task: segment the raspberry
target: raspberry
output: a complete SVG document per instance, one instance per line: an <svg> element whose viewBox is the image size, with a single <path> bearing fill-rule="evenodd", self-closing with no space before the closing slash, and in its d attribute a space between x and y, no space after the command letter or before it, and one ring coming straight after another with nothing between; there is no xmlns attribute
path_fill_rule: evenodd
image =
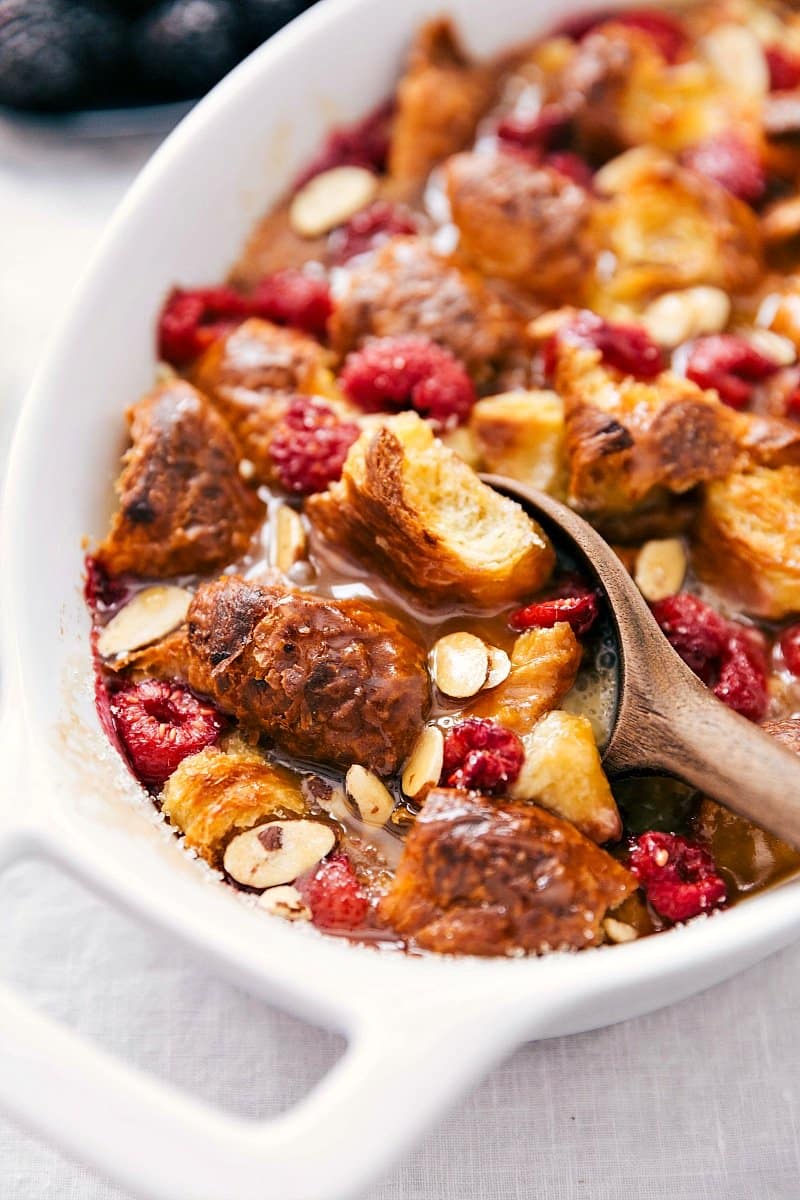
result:
<svg viewBox="0 0 800 1200"><path fill-rule="evenodd" d="M84 589L84 597L87 605L92 613L106 613L121 606L129 596L130 588L124 580L110 576L103 563L93 556L87 555L84 561L85 572Z"/></svg>
<svg viewBox="0 0 800 1200"><path fill-rule="evenodd" d="M213 707L201 701L184 686L175 682L150 679L125 687L111 697L110 708L117 734L126 752L135 775L146 785L159 786L175 771L183 759L200 751L215 741L224 725L224 719Z"/></svg>
<svg viewBox="0 0 800 1200"><path fill-rule="evenodd" d="M398 411L411 407L430 420L438 432L453 428L464 421L476 399L474 387L464 368L448 350L421 336L377 339L349 355L345 362L339 381L348 398L365 412Z"/></svg>
<svg viewBox="0 0 800 1200"><path fill-rule="evenodd" d="M721 400L734 409L742 409L750 400L754 384L770 377L779 369L779 365L761 353L744 339L730 334L719 334L698 339L692 347L686 365L686 376L704 389L716 389Z"/></svg>
<svg viewBox="0 0 800 1200"><path fill-rule="evenodd" d="M441 782L450 787L491 792L502 791L505 786L514 782L519 775L524 757L524 747L516 734L490 720L473 718L461 722L448 729L445 738Z"/></svg>
<svg viewBox="0 0 800 1200"><path fill-rule="evenodd" d="M329 134L321 150L295 181L295 191L301 187L313 177L327 170L344 165L360 166L381 173L385 172L390 143L394 108L393 102L388 101L360 120L348 126L335 129Z"/></svg>
<svg viewBox="0 0 800 1200"><path fill-rule="evenodd" d="M568 178L574 183L588 191L593 189L594 175L588 163L576 153L569 151L556 151L546 156L544 160L545 164Z"/></svg>
<svg viewBox="0 0 800 1200"><path fill-rule="evenodd" d="M352 930L363 924L369 911L368 900L346 854L336 853L323 861L312 876L298 885L311 911L313 923L320 928L328 930Z"/></svg>
<svg viewBox="0 0 800 1200"><path fill-rule="evenodd" d="M650 831L640 836L631 845L629 868L638 879L651 905L660 915L673 922L684 921L719 907L727 901L727 889L724 881L717 872L716 864L707 848L698 843L674 834Z"/></svg>
<svg viewBox="0 0 800 1200"><path fill-rule="evenodd" d="M183 366L195 359L218 337L228 332L248 315L245 298L229 287L188 290L174 289L167 298L159 317L157 336L159 358L176 366Z"/></svg>
<svg viewBox="0 0 800 1200"><path fill-rule="evenodd" d="M657 622L672 646L684 661L703 682L710 685L713 681L729 637L729 623L711 607L696 597L687 593L679 593L652 604L651 608Z"/></svg>
<svg viewBox="0 0 800 1200"><path fill-rule="evenodd" d="M649 35L660 52L669 63L674 63L687 45L687 35L677 19L661 11L652 9L639 9L634 11L617 13L607 10L599 14L585 14L569 20L559 27L560 33L579 42L600 25L610 22L636 29Z"/></svg>
<svg viewBox="0 0 800 1200"><path fill-rule="evenodd" d="M794 55L777 44L766 48L765 55L770 75L770 91L777 91L792 90L800 86L800 56Z"/></svg>
<svg viewBox="0 0 800 1200"><path fill-rule="evenodd" d="M418 225L412 214L404 208L386 201L380 200L357 213L345 224L332 232L329 239L329 252L334 261L341 263L375 248L393 236L408 235L418 233Z"/></svg>
<svg viewBox="0 0 800 1200"><path fill-rule="evenodd" d="M736 133L723 133L699 142L685 151L682 156L682 163L692 170L713 180L735 196L750 204L756 204L764 197L767 185L766 173L757 152Z"/></svg>
<svg viewBox="0 0 800 1200"><path fill-rule="evenodd" d="M569 624L576 636L581 637L590 631L600 613L597 593L581 582L569 578L554 596L530 604L511 613L507 622L512 630L520 632L533 628L550 628L561 621Z"/></svg>
<svg viewBox="0 0 800 1200"><path fill-rule="evenodd" d="M714 694L732 709L751 721L758 722L766 715L768 704L768 686L765 656L752 640L732 626L733 631L728 639L720 662L718 679L713 688Z"/></svg>
<svg viewBox="0 0 800 1200"><path fill-rule="evenodd" d="M360 434L358 426L351 422L342 421L330 405L310 397L297 397L291 401L287 411L274 428L270 441L270 454L280 481L287 491L302 494L324 491L330 483L340 479L344 462L350 447Z"/></svg>
<svg viewBox="0 0 800 1200"><path fill-rule="evenodd" d="M783 631L779 638L778 643L785 667L791 674L800 677L800 624L796 624Z"/></svg>
<svg viewBox="0 0 800 1200"><path fill-rule="evenodd" d="M249 310L254 315L279 324L292 326L318 337L325 337L327 322L333 310L333 305L326 279L302 271L289 268L269 275L262 279L248 299Z"/></svg>
<svg viewBox="0 0 800 1200"><path fill-rule="evenodd" d="M585 309L560 328L556 334L545 344L543 352L543 365L546 376L551 379L555 371L559 346L564 343L583 346L590 346L599 350L605 363L627 374L646 380L653 379L662 371L664 366L662 353L643 328L633 325L611 323Z"/></svg>
<svg viewBox="0 0 800 1200"><path fill-rule="evenodd" d="M545 150L561 144L569 131L570 117L567 111L558 104L550 103L536 111L512 110L501 119L497 128L497 137L502 141L527 150Z"/></svg>

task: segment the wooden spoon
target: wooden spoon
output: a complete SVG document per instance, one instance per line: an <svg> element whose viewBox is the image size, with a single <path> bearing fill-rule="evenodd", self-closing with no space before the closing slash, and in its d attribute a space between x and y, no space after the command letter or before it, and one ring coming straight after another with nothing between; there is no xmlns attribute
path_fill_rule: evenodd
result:
<svg viewBox="0 0 800 1200"><path fill-rule="evenodd" d="M483 476L488 485L521 503L543 526L556 543L584 561L605 594L618 642L619 668L617 706L614 726L603 753L603 766L610 777L660 772L681 780L800 850L800 758L716 698L683 662L662 633L641 593L613 550L586 521L550 496L504 477Z"/></svg>

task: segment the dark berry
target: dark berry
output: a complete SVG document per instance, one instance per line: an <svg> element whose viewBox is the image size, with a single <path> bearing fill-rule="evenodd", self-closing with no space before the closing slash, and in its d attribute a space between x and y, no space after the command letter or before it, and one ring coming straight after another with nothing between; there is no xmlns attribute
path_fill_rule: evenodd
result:
<svg viewBox="0 0 800 1200"><path fill-rule="evenodd" d="M397 412L411 407L430 420L438 432L452 429L466 419L476 399L475 389L466 371L450 351L423 337L406 337L376 339L347 357L339 381L347 397L361 409L368 412Z"/></svg>
<svg viewBox="0 0 800 1200"><path fill-rule="evenodd" d="M230 0L164 0L157 7L140 18L132 28L132 53L139 76L155 95L175 98L199 96L213 86L239 61L245 48L236 5Z"/></svg>
<svg viewBox="0 0 800 1200"><path fill-rule="evenodd" d="M248 299L248 305L252 314L277 323L292 326L318 337L325 336L328 319L334 309L327 281L320 276L296 269L284 269L262 279Z"/></svg>
<svg viewBox="0 0 800 1200"><path fill-rule="evenodd" d="M735 409L743 409L751 399L754 384L764 381L779 370L779 364L768 358L743 338L730 334L719 334L698 339L691 348L685 369L686 377L705 389L715 389L723 402Z"/></svg>
<svg viewBox="0 0 800 1200"><path fill-rule="evenodd" d="M727 901L727 888L708 849L700 844L675 834L651 831L643 834L632 843L628 865L631 871L638 879L651 905L660 915L673 922L684 921L722 906Z"/></svg>
<svg viewBox="0 0 800 1200"><path fill-rule="evenodd" d="M87 555L84 561L85 576L84 583L84 596L87 606L93 614L110 612L121 606L126 600L130 592L129 584L123 578L110 576L103 563L93 556Z"/></svg>
<svg viewBox="0 0 800 1200"><path fill-rule="evenodd" d="M764 196L768 184L764 167L756 150L736 134L731 132L718 134L705 140L686 150L682 156L682 163L695 172L713 180L735 196L750 204L757 204Z"/></svg>
<svg viewBox="0 0 800 1200"><path fill-rule="evenodd" d="M200 700L180 683L149 679L125 687L111 697L110 708L115 728L136 776L148 786L161 786L183 760L215 742L224 725L224 719L216 709Z"/></svg>
<svg viewBox="0 0 800 1200"><path fill-rule="evenodd" d="M765 55L769 71L770 81L770 90L777 91L792 90L800 86L800 57L778 45L772 45L766 49Z"/></svg>
<svg viewBox="0 0 800 1200"><path fill-rule="evenodd" d="M642 327L634 325L611 323L585 309L563 325L544 347L543 364L546 375L551 378L555 371L560 346L567 344L592 347L599 350L605 363L621 372L643 380L654 379L664 368L662 352Z"/></svg>
<svg viewBox="0 0 800 1200"><path fill-rule="evenodd" d="M312 0L240 0L241 19L245 36L249 45L258 45L286 25L298 15L309 7Z"/></svg>
<svg viewBox="0 0 800 1200"><path fill-rule="evenodd" d="M800 624L795 624L783 631L780 636L778 644L785 668L793 675L800 677Z"/></svg>
<svg viewBox="0 0 800 1200"><path fill-rule="evenodd" d="M393 102L386 102L354 124L331 131L317 156L312 160L295 181L295 190L321 172L343 165L361 166L379 173L385 172L389 149L394 108Z"/></svg>
<svg viewBox="0 0 800 1200"><path fill-rule="evenodd" d="M124 20L101 0L0 0L0 103L31 109L63 109L103 100L124 71L126 55Z"/></svg>
<svg viewBox="0 0 800 1200"><path fill-rule="evenodd" d="M343 226L333 231L329 239L329 253L333 261L342 263L358 255L374 249L393 236L416 234L419 226L412 213L405 207L380 200L357 213Z"/></svg>
<svg viewBox="0 0 800 1200"><path fill-rule="evenodd" d="M158 351L160 358L176 366L185 366L199 356L217 338L229 332L249 314L247 300L232 288L222 286L188 291L176 289L168 296L159 317L157 333Z"/></svg>
<svg viewBox="0 0 800 1200"><path fill-rule="evenodd" d="M491 793L501 791L517 779L524 759L524 747L516 734L490 720L471 718L450 727L445 734L443 765L441 783L450 787Z"/></svg>
<svg viewBox="0 0 800 1200"><path fill-rule="evenodd" d="M709 605L689 593L679 593L651 605L653 615L670 643L687 665L708 685L713 684L729 635L729 623Z"/></svg>
<svg viewBox="0 0 800 1200"><path fill-rule="evenodd" d="M343 853L337 853L324 860L310 878L298 881L298 886L311 912L313 923L320 929L350 931L365 923L369 910L368 899L348 857Z"/></svg>
<svg viewBox="0 0 800 1200"><path fill-rule="evenodd" d="M279 480L288 491L298 494L308 494L325 490L329 484L339 479L349 449L360 433L359 427L351 422L343 421L328 404L310 397L296 397L274 429L270 441L270 454Z"/></svg>

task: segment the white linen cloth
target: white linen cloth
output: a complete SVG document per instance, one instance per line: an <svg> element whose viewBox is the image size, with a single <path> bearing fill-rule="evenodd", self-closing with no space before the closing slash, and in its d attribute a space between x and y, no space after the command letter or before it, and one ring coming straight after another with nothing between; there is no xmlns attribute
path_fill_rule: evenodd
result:
<svg viewBox="0 0 800 1200"><path fill-rule="evenodd" d="M423 1146L370 1191L366 1200L697 1200L796 1200L800 1193L800 1053L800 946L795 946L714 990L657 1014L595 1033L524 1047L429 1135ZM0 971L41 1006L118 1054L200 1096L247 1116L268 1115L294 1102L328 1069L341 1047L337 1038L280 1015L207 975L197 965L55 872L35 864L17 864L0 881ZM51 327L69 302L70 291L111 209L155 144L150 138L81 142L0 125L0 438L5 449L15 412ZM0 1200L126 1200L124 1193L0 1119Z"/></svg>

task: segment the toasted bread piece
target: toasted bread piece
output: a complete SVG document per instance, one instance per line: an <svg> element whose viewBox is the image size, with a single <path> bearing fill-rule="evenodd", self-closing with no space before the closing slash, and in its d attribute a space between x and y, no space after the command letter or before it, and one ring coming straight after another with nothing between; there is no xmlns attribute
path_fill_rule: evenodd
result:
<svg viewBox="0 0 800 1200"><path fill-rule="evenodd" d="M509 792L514 800L533 801L569 821L585 836L600 844L618 839L623 831L618 809L603 769L591 725L585 717L560 710L553 710L540 719L531 733L524 736L525 756L520 775Z"/></svg>
<svg viewBox="0 0 800 1200"><path fill-rule="evenodd" d="M172 824L185 835L185 843L214 867L220 866L226 843L232 834L252 828L268 818L303 814L306 809L299 781L289 770L267 761L262 752L235 741L228 749L210 747L185 759L167 781L162 794L162 809Z"/></svg>
<svg viewBox="0 0 800 1200"><path fill-rule="evenodd" d="M123 458L123 469L116 486L120 502L107 536L95 554L111 574L127 572L159 578L213 571L243 556L264 514L264 505L242 480L238 470L240 451L227 425L203 395L183 380L173 379L158 386L128 410L127 416L132 445Z"/></svg>
<svg viewBox="0 0 800 1200"><path fill-rule="evenodd" d="M709 486L706 491L693 548L693 565L701 578L719 588L733 601L753 615L769 619L779 619L800 612L800 466L787 466L776 469L758 468L746 473L735 473Z"/></svg>
<svg viewBox="0 0 800 1200"><path fill-rule="evenodd" d="M420 947L440 953L490 955L540 954L559 949L582 949L601 941L601 919L636 889L636 881L626 869L567 822L535 805L490 799L478 794L433 788L410 832L392 886L380 906L380 913L399 934L412 937Z"/></svg>
<svg viewBox="0 0 800 1200"><path fill-rule="evenodd" d="M511 392L483 399L473 407L468 427L477 447L479 460L486 471L507 477L561 498L566 494L565 420L563 399L553 391L540 390Z"/></svg>
<svg viewBox="0 0 800 1200"><path fill-rule="evenodd" d="M469 709L469 715L493 720L523 736L532 733L538 721L545 713L557 708L574 684L581 662L582 650L570 626L562 621L551 628L531 629L516 638L511 655L511 671L504 682L483 694Z"/></svg>
<svg viewBox="0 0 800 1200"><path fill-rule="evenodd" d="M757 218L748 206L712 181L668 162L646 167L608 201L596 207L594 239L613 253L612 264L592 298L592 306L612 316L615 304L642 306L659 293L700 285L713 285L730 292L755 286L761 271L761 237Z"/></svg>
<svg viewBox="0 0 800 1200"><path fill-rule="evenodd" d="M560 352L555 384L565 401L567 453L570 473L569 500L577 509L601 521L614 516L629 514L642 507L665 507L669 493L685 493L700 483L725 476L741 460L739 414L719 402L716 393L704 392L690 381L665 371L652 382L641 381L604 366L598 351L563 344Z"/></svg>
<svg viewBox="0 0 800 1200"><path fill-rule="evenodd" d="M295 330L280 327L258 318L251 318L227 335L214 341L195 366L192 377L197 386L206 394L234 431L243 453L254 464L257 480L267 483L274 482L269 446L274 428L287 411L292 395L303 394L339 398L328 365L329 354L314 339Z"/></svg>
<svg viewBox="0 0 800 1200"><path fill-rule="evenodd" d="M365 433L349 451L341 480L324 493L309 497L305 511L328 540L378 569L385 577L418 595L425 603L463 602L486 608L499 607L541 587L552 572L556 557L547 537L520 506L488 488L460 458L435 438L428 425L412 412L389 419L377 433Z"/></svg>
<svg viewBox="0 0 800 1200"><path fill-rule="evenodd" d="M546 166L535 166L518 156L500 152L494 155L463 153L450 158L446 167L447 189L454 222L460 231L459 254L483 274L512 281L541 296L561 301L583 295L594 254L589 231L592 202L589 193L562 173Z"/></svg>
<svg viewBox="0 0 800 1200"><path fill-rule="evenodd" d="M470 142L480 116L489 104L493 88L493 74L489 69L471 62L460 44L451 20L437 17L423 25L411 50L407 69L398 86L389 160L389 173L400 185L414 185L422 182L435 164Z"/></svg>

